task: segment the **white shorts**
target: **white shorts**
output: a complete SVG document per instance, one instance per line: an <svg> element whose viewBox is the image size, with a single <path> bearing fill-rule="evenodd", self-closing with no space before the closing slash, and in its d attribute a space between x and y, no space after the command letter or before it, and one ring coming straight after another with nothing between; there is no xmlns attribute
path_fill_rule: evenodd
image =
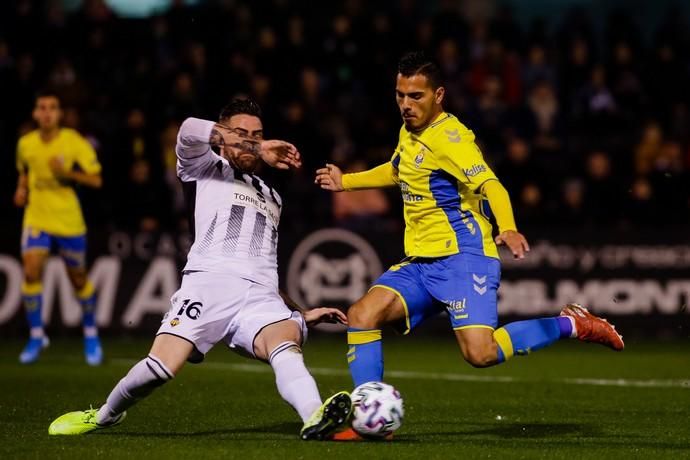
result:
<svg viewBox="0 0 690 460"><path fill-rule="evenodd" d="M297 322L302 332L302 343L306 338L306 324L301 314L290 310L285 304L277 290L232 275L204 272L193 272L183 275L180 289L174 293L171 299L171 308L165 315L157 334L171 334L189 341L195 346L195 357L190 357L191 362L200 362L205 354L218 342L223 341L233 350L255 357L253 350L254 339L263 328L271 324L288 319Z"/></svg>

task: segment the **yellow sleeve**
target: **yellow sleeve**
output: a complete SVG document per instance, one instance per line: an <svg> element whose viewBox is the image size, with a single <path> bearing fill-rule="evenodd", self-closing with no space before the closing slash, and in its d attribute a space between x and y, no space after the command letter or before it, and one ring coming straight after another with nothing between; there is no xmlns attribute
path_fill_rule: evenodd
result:
<svg viewBox="0 0 690 460"><path fill-rule="evenodd" d="M444 139L439 147L435 149L438 166L452 175L472 191L476 191L483 184L489 180L496 180L497 178L485 161L481 152L477 146L473 141L465 141L455 142Z"/></svg>
<svg viewBox="0 0 690 460"><path fill-rule="evenodd" d="M73 147L75 150L75 160L83 172L87 174L99 174L101 171L101 165L98 160L96 153L92 146L80 135L75 133L72 139Z"/></svg>
<svg viewBox="0 0 690 460"><path fill-rule="evenodd" d="M510 230L517 230L511 205L509 196L507 191L498 180L488 180L483 184L482 191L487 198L493 214L498 225L499 233Z"/></svg>
<svg viewBox="0 0 690 460"><path fill-rule="evenodd" d="M344 174L342 178L342 183L344 190L348 191L355 190L393 186L397 183L397 173L392 163L389 161L372 169L357 173Z"/></svg>

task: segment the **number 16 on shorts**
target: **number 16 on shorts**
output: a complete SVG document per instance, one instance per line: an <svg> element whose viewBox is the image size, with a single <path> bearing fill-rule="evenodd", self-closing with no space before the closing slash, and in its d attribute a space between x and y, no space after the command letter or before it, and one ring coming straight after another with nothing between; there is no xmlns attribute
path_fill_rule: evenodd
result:
<svg viewBox="0 0 690 460"><path fill-rule="evenodd" d="M170 322L171 327L177 326L180 322L181 317L185 316L192 320L197 320L201 314L201 310L203 307L202 303L197 301L193 301L190 299L184 299L180 308L176 313L175 317Z"/></svg>

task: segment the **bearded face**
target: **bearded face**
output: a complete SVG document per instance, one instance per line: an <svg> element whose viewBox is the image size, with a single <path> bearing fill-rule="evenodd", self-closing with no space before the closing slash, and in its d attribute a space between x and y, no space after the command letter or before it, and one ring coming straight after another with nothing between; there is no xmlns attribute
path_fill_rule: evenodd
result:
<svg viewBox="0 0 690 460"><path fill-rule="evenodd" d="M263 129L261 121L258 117L252 115L242 114L231 116L228 120L222 120L223 124L233 131L240 137L241 142L229 145L224 145L221 150L221 155L235 168L247 173L251 173L255 170L259 163L261 142L263 139Z"/></svg>

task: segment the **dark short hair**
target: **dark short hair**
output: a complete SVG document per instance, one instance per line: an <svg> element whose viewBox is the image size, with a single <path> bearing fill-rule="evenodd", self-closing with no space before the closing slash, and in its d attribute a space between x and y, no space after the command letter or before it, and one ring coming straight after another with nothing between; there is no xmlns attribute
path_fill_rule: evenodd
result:
<svg viewBox="0 0 690 460"><path fill-rule="evenodd" d="M35 100L36 101L41 98L53 97L57 99L60 104L62 101L60 96L57 91L54 90L50 88L42 88L36 92L34 101Z"/></svg>
<svg viewBox="0 0 690 460"><path fill-rule="evenodd" d="M225 106L222 109L219 116L219 120L226 120L235 115L244 114L254 116L261 119L261 108L255 101L249 98L234 98Z"/></svg>
<svg viewBox="0 0 690 460"><path fill-rule="evenodd" d="M422 51L414 51L406 54L399 60L398 67L398 73L407 78L417 75L421 75L425 76L434 90L442 85L440 68L436 61Z"/></svg>

